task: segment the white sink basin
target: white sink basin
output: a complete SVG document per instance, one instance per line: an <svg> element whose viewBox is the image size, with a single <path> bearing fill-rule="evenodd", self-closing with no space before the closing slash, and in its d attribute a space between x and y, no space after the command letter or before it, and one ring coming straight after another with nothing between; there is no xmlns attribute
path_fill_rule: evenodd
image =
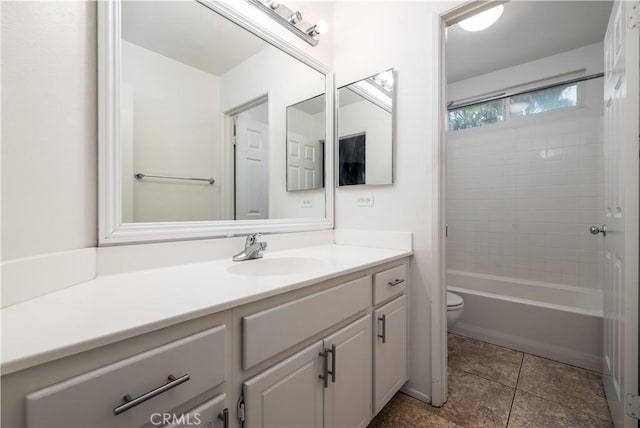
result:
<svg viewBox="0 0 640 428"><path fill-rule="evenodd" d="M275 258L265 258L238 262L226 269L232 274L248 276L265 276L288 275L315 270L323 266L325 263L324 261L312 258L300 257L279 257Z"/></svg>

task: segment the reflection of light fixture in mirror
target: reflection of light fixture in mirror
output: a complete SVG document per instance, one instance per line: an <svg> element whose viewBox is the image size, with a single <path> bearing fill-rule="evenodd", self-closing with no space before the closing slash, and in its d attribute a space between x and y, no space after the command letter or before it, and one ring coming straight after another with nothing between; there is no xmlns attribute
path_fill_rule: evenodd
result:
<svg viewBox="0 0 640 428"><path fill-rule="evenodd" d="M301 21L302 20L302 16L300 12L298 11L296 11L289 16L287 20L290 24L294 25Z"/></svg>
<svg viewBox="0 0 640 428"><path fill-rule="evenodd" d="M246 0L250 3L261 10L288 30L304 40L312 46L318 45L318 35L326 30L326 22L323 27L320 20L314 27L308 21L303 20L303 16L299 11L295 11L289 8L278 0Z"/></svg>
<svg viewBox="0 0 640 428"><path fill-rule="evenodd" d="M327 23L323 20L319 20L316 24L306 30L306 32L309 36L314 37L326 32L328 27Z"/></svg>
<svg viewBox="0 0 640 428"><path fill-rule="evenodd" d="M374 83L390 94L393 90L393 82L394 84L393 72L392 70L388 70L371 77Z"/></svg>
<svg viewBox="0 0 640 428"><path fill-rule="evenodd" d="M483 30L494 24L502 15L505 7L501 4L490 9L481 12L469 18L463 20L459 22L460 27L467 31L474 32Z"/></svg>

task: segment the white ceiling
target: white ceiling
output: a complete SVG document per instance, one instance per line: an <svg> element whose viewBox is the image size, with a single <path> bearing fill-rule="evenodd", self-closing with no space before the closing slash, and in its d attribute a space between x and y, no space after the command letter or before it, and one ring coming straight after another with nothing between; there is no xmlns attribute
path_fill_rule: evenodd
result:
<svg viewBox="0 0 640 428"><path fill-rule="evenodd" d="M122 6L122 35L123 39L183 63L213 74L219 76L251 56L268 46L266 42L195 1L123 1Z"/></svg>
<svg viewBox="0 0 640 428"><path fill-rule="evenodd" d="M295 108L308 114L313 115L324 112L325 110L325 99L324 95L320 95L306 100L301 102L294 105Z"/></svg>
<svg viewBox="0 0 640 428"><path fill-rule="evenodd" d="M457 24L448 28L446 47L447 80L450 83L498 70L602 41L604 36L612 3L608 1L551 1L513 0L506 3L503 15L496 23L487 29L479 32L468 32L462 29Z"/></svg>

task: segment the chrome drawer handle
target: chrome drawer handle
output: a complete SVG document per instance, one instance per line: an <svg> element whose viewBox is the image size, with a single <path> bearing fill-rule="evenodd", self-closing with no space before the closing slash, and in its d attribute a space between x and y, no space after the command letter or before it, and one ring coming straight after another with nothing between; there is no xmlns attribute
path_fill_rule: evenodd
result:
<svg viewBox="0 0 640 428"><path fill-rule="evenodd" d="M123 398L124 402L125 403L113 409L113 413L116 415L120 414L140 404L165 392L189 380L190 376L188 373L178 378L170 374L167 379L169 382L157 388L147 392L133 399L128 393Z"/></svg>
<svg viewBox="0 0 640 428"><path fill-rule="evenodd" d="M379 316L377 320L382 322L382 334L378 334L377 337L382 339L382 343L385 344L386 342L386 314L382 314L380 318Z"/></svg>
<svg viewBox="0 0 640 428"><path fill-rule="evenodd" d="M223 428L229 428L229 410L230 409L226 408L219 414L218 415L218 419L222 421L223 423Z"/></svg>
<svg viewBox="0 0 640 428"><path fill-rule="evenodd" d="M392 287L393 287L399 284L404 282L406 280L402 279L395 279L395 281L392 281L388 282L388 285Z"/></svg>
<svg viewBox="0 0 640 428"><path fill-rule="evenodd" d="M319 357L323 358L322 367L322 374L318 376L323 382L323 388L328 388L328 376L329 372L328 367L328 353L331 352L329 348L324 348L322 352L319 353Z"/></svg>
<svg viewBox="0 0 640 428"><path fill-rule="evenodd" d="M332 384L336 382L336 345L332 344L331 348L325 348L325 352L331 353L332 357L331 359L332 361L332 366L331 364L332 369L331 371L327 371L327 373L331 375L332 380Z"/></svg>

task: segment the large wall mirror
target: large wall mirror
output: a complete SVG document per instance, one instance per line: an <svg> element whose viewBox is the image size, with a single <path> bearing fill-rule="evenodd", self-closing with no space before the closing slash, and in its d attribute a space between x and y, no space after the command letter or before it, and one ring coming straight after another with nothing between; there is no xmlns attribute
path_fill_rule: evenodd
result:
<svg viewBox="0 0 640 428"><path fill-rule="evenodd" d="M393 70L390 69L338 89L338 171L338 186L365 185L386 185L393 183L393 146L394 116L393 112L395 79Z"/></svg>
<svg viewBox="0 0 640 428"><path fill-rule="evenodd" d="M331 186L323 186L326 180L326 157L332 156L331 143L332 115L326 113L333 105L331 97L332 77L328 68L254 23L227 3L210 0L188 1L120 1L100 2L101 210L100 244L227 235L252 231L271 232L332 228ZM299 141L301 175L293 189L288 178L292 157L289 138Z"/></svg>

